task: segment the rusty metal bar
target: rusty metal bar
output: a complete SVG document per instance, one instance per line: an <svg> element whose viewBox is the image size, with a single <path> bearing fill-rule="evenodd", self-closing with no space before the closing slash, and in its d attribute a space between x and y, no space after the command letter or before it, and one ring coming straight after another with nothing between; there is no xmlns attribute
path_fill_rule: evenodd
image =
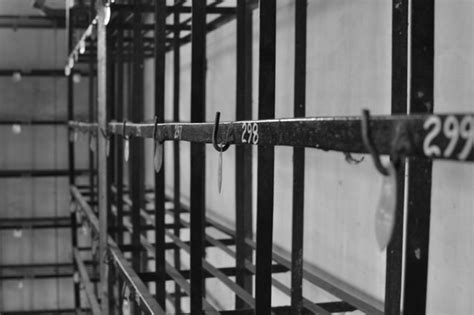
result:
<svg viewBox="0 0 474 315"><path fill-rule="evenodd" d="M75 185L75 178L78 174L75 168L75 150L73 130L68 129L68 167L69 185ZM67 98L68 120L74 119L74 85L72 76L67 77ZM72 49L73 29L73 12L69 7L66 11L67 21L67 49L69 53ZM77 228L76 217L74 213L70 213L71 225L71 244L73 248L77 247L78 242L77 235ZM74 306L76 310L80 309L81 301L79 284L73 281L74 299ZM74 273L78 272L78 267L73 259L74 269Z"/></svg>
<svg viewBox="0 0 474 315"><path fill-rule="evenodd" d="M175 30L173 37L173 117L174 121L180 121L180 63L181 59L180 48L180 34L179 30ZM174 164L173 175L174 182L173 193L173 197L174 209L176 210L173 215L173 220L176 225L180 218L181 178L180 146L179 142L174 142L173 147L173 160ZM174 295L174 305L176 313L181 313L181 290L179 284L175 282ZM181 257L180 250L178 247L173 253L174 266L179 269L181 266ZM173 15L173 20L175 24L180 23L180 13L176 11ZM180 228L174 228L174 234L180 237ZM174 5L180 5L180 0L176 0Z"/></svg>
<svg viewBox="0 0 474 315"><path fill-rule="evenodd" d="M190 257L191 271L191 312L197 314L202 311L202 299L205 295L205 282L203 276L203 265L202 258L205 254L204 247L205 196L206 188L205 173L206 159L205 148L203 144L199 143L191 143L191 172L190 177L191 183L190 187L191 229L190 233L191 245L191 253ZM191 57L191 121L197 123L205 121L206 79L206 2L199 0L192 0L192 34Z"/></svg>
<svg viewBox="0 0 474 315"><path fill-rule="evenodd" d="M426 314L426 309L428 278L428 268L431 208L432 170L432 160L413 158L408 161L408 174L406 235L405 258L405 284L403 314ZM410 1L411 9L410 19L411 35L411 43L410 96L410 114L416 114L422 113L427 114L432 113L434 108L434 38L435 0L420 0L418 1ZM443 146L435 147L434 140L430 143L425 141L425 149L435 155L440 154L451 156L453 152L459 149L459 144L452 153L449 146ZM435 118L425 123L433 127L426 137L435 136L437 125L442 123ZM445 132L440 132L437 138L446 137ZM473 157L474 151L471 147L469 156ZM458 152L454 154L459 157L464 151ZM472 133L472 115L471 117L471 135Z"/></svg>
<svg viewBox="0 0 474 315"><path fill-rule="evenodd" d="M292 248L291 252L292 256L291 260L292 264L291 279L291 300L292 314L301 314L303 310L303 252L304 230L304 202L305 180L305 148L293 148L293 190L292 233ZM295 1L295 52L294 63L295 67L294 82L294 117L306 117L306 52L307 4L306 0Z"/></svg>
<svg viewBox="0 0 474 315"><path fill-rule="evenodd" d="M166 273L165 266L165 176L165 168L161 167L159 173L155 173L155 201L154 205L155 211L155 266L156 278L155 283L157 300L161 307L166 310L166 305L165 301L166 297L165 277ZM165 30L167 9L165 0L157 0L155 3L155 28L154 32L155 38L155 109L156 122L160 123L164 122L165 106L165 59L166 55L165 38L166 37ZM163 150L154 153L160 155L159 159L163 162L164 154L164 145L155 141L155 146L161 146Z"/></svg>
<svg viewBox="0 0 474 315"><path fill-rule="evenodd" d="M385 286L385 295L384 310L386 314L400 314L401 304L402 276L403 252L403 232L405 189L405 159L400 159L397 169L397 197L394 228L392 238L387 247ZM409 0L392 0L392 94L392 114L407 114L407 100L408 86L407 81L408 59L408 32Z"/></svg>
<svg viewBox="0 0 474 315"><path fill-rule="evenodd" d="M89 277L86 267L82 259L78 250L74 247L73 252L74 256L74 260L78 267L79 272L82 284L83 284L88 301L93 315L100 315L102 314L100 306L96 296L94 292L94 288Z"/></svg>
<svg viewBox="0 0 474 315"><path fill-rule="evenodd" d="M362 153L369 153L363 143L361 133L361 116L349 116L347 117L316 117L230 122L221 122L219 126L217 141L226 138L227 133L231 134L232 144L305 147L331 151ZM447 150L451 138L442 133L435 133L440 129L433 128L434 124L441 126L447 121L467 122L474 118L474 113L454 113L450 114L419 114L403 115L371 116L369 126L372 131L372 140L380 155L391 155L395 148L404 148L399 152L400 156L459 161L474 162L474 153L472 140L459 130L456 144L451 150ZM157 132L161 140L166 141L170 140L203 143L212 143L212 134L214 123L166 123L157 125ZM137 124L127 123L125 134L139 137L152 138L154 125L149 123ZM74 122L69 122L70 127L85 132L95 132L93 124ZM123 134L123 124L119 122L109 123L109 131L118 134ZM259 137L253 137L242 127L248 125L255 126Z"/></svg>
<svg viewBox="0 0 474 315"><path fill-rule="evenodd" d="M252 228L252 148L248 146L240 146L236 148L235 188L236 200L236 208L235 221L237 234L236 235L236 283L252 295L253 288L252 276L247 273L245 269L245 260L252 260L253 251L245 242L245 238L251 238L253 233ZM236 120L252 119L252 22L252 12L248 0L239 0L237 3L237 60L236 69L237 73L236 86ZM246 308L251 306L236 296L236 309Z"/></svg>
<svg viewBox="0 0 474 315"><path fill-rule="evenodd" d="M98 133L98 146L97 150L98 154L98 181L99 223L99 264L100 276L99 295L101 303L101 312L105 315L109 315L109 293L108 268L106 262L108 231L108 201L107 154L107 139L102 133ZM97 53L98 57L97 64L97 97L98 101L97 110L98 129L106 131L107 127L107 32L105 24L105 6L100 0L97 7L98 11L97 34Z"/></svg>
<svg viewBox="0 0 474 315"><path fill-rule="evenodd" d="M146 314L153 315L155 314L160 315L165 313L151 295L146 287L121 252L119 248L112 238L108 237L107 249L110 257L117 271L119 272L120 276L133 291L135 295L135 300L140 309ZM85 217L96 234L100 234L99 221L89 205L76 187L72 185L71 190L71 194L80 206L80 211L85 214Z"/></svg>

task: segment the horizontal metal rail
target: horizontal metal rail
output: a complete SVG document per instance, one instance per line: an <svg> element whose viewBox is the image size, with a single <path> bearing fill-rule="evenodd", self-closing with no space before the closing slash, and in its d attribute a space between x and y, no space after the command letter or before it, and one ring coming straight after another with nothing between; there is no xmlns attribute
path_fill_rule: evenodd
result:
<svg viewBox="0 0 474 315"><path fill-rule="evenodd" d="M368 123L373 143L379 154L387 155L394 154L401 156L474 162L474 113L459 114L373 116ZM362 153L369 152L363 141L361 129L362 117L358 116L349 117L325 117L228 122L223 122L218 125L216 142L243 145L247 144L259 145L305 147L343 152ZM156 125L148 123L126 123L124 128L124 122L110 122L107 129L102 132L130 136L152 138L156 135L156 141L168 141L172 140L202 143L212 143L212 139L215 123L165 123ZM97 125L93 124L77 122L70 122L69 127L84 132L91 132L97 135Z"/></svg>
<svg viewBox="0 0 474 315"><path fill-rule="evenodd" d="M249 306L254 307L255 303L253 297L236 284L228 279L228 277L222 272L203 259L203 265L207 272L220 280L233 291L241 297ZM231 257L235 259L236 255L235 251L230 248L220 241L206 234L205 237L206 241L220 249ZM312 303L308 300L304 299L304 305L307 310L317 314L330 314L328 312L316 304ZM190 249L188 245L171 232L167 231L165 235L170 238L182 249L189 253L190 253ZM272 284L279 290L288 295L292 290L286 286L281 282L276 279L272 279ZM252 274L256 273L255 266L250 261L246 261L245 264L246 269ZM153 222L153 218L142 209L140 212L143 219L144 219L148 222ZM285 266L283 270L279 265L273 265L275 271L279 272L284 271L288 271L291 269ZM132 202L129 197L124 195L123 198L124 203L131 206ZM179 219L181 224L186 227L190 227L190 222L183 219ZM171 210L166 210L167 215L172 215ZM112 192L116 193L115 187L112 187Z"/></svg>
<svg viewBox="0 0 474 315"><path fill-rule="evenodd" d="M31 170L19 169L17 170L11 169L7 170L0 170L0 178L24 177L26 178L33 177L48 177L65 176L69 176L69 170L65 169L55 169L47 170L43 169L39 170ZM81 175L85 175L90 173L89 169L79 169L75 171L75 175L79 176Z"/></svg>
<svg viewBox="0 0 474 315"><path fill-rule="evenodd" d="M78 314L78 310L75 309L46 309L44 310L32 310L26 311L22 310L2 311L2 315L49 315L53 314L70 315L74 315ZM89 314L90 309L84 309L84 308L79 310L82 314Z"/></svg>
<svg viewBox="0 0 474 315"><path fill-rule="evenodd" d="M371 314L383 314L383 304L371 298L355 288L349 286L335 277L320 269L314 271L304 268L303 271L303 276L307 281L337 297L354 306L361 311ZM219 231L233 238L236 236L235 231L206 216L206 222ZM272 260L281 265L289 270L291 269L291 262L292 261L273 251ZM235 255L235 251L213 239L212 237L206 236L206 239L232 257ZM282 283L276 279L272 279L272 284L284 293L288 293L288 288ZM248 271L255 274L255 266L247 261L245 266ZM310 304L310 300L304 299L302 304L309 310L316 310ZM254 250L256 250L256 242L250 239L245 239L246 243ZM181 203L180 208L181 210L189 212L187 205ZM181 223L186 226L190 222L181 219ZM124 196L125 203L129 203L130 199ZM149 202L153 201L149 196L145 199Z"/></svg>
<svg viewBox="0 0 474 315"><path fill-rule="evenodd" d="M234 14L235 16L236 11L236 7L222 6L206 6L206 14ZM186 6L178 5L180 6L173 5L171 6L167 6L166 9L167 14L178 13L192 13L192 6ZM138 7L136 5L118 4L111 4L111 9L117 11L125 11L131 13ZM155 9L154 5L139 5L138 10L142 13L153 13Z"/></svg>
<svg viewBox="0 0 474 315"><path fill-rule="evenodd" d="M35 69L26 71L18 69L0 69L0 76L4 77L5 76L13 76L14 74L18 74L22 77L64 77L65 75L64 70L60 69ZM88 76L89 74L83 71L76 70L71 72L73 74L78 74L82 76Z"/></svg>
<svg viewBox="0 0 474 315"><path fill-rule="evenodd" d="M181 287L181 288L188 296L191 292L190 283L182 275L178 270L169 263L165 261L165 269L168 276ZM140 242L143 247L152 258L154 258L156 254L154 246L149 242L145 236L140 235ZM217 312L214 308L207 300L203 298L203 302L204 308L203 312L209 312L210 314L214 314ZM133 232L133 228L131 223L128 218L124 218L123 226L131 233ZM147 213L142 209L140 212L142 217L149 222L152 221L150 217L143 214ZM116 207L112 205L112 213L116 214Z"/></svg>
<svg viewBox="0 0 474 315"><path fill-rule="evenodd" d="M149 292L147 288L136 273L129 264L128 262L113 239L109 237L108 240L108 253L116 268L124 281L130 288L132 292L134 292L136 301L141 310L147 314L151 315L156 314L166 314ZM79 203L81 211L85 214L86 218L97 235L99 232L99 223L98 219L80 192L75 186L71 186L71 191L73 198Z"/></svg>
<svg viewBox="0 0 474 315"><path fill-rule="evenodd" d="M46 125L44 126L53 125L67 125L69 121L65 120L32 120L10 119L8 120L2 120L0 121L0 125L12 125L17 124L23 126L37 126L37 125L41 126Z"/></svg>
<svg viewBox="0 0 474 315"><path fill-rule="evenodd" d="M91 310L94 315L101 315L101 309L96 296L95 296L93 284L92 284L90 279L85 265L80 255L79 251L75 247L74 252L74 258L78 267L78 270L80 275L81 281L84 287L86 295L88 299Z"/></svg>
<svg viewBox="0 0 474 315"><path fill-rule="evenodd" d="M34 218L0 218L0 230L13 229L43 229L66 228L71 226L70 217L38 217Z"/></svg>
<svg viewBox="0 0 474 315"><path fill-rule="evenodd" d="M53 263L31 264L14 265L10 264L6 265L0 265L0 280L23 280L28 279L32 280L37 279L62 278L70 278L73 274L73 270L72 265L69 261L68 263Z"/></svg>

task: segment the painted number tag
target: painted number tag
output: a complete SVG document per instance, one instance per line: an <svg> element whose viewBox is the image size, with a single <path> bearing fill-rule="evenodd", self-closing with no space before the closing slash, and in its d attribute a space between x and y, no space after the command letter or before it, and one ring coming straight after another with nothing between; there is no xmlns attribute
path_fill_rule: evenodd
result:
<svg viewBox="0 0 474 315"><path fill-rule="evenodd" d="M174 139L181 139L182 129L184 127L180 126L176 126L175 128Z"/></svg>
<svg viewBox="0 0 474 315"><path fill-rule="evenodd" d="M438 157L453 158L461 160L465 160L471 155L474 142L474 116L470 116L468 115L461 118L451 115L444 119L439 116L430 116L424 123L423 128L428 131L423 142L423 150L425 155L429 157Z"/></svg>
<svg viewBox="0 0 474 315"><path fill-rule="evenodd" d="M258 144L259 137L258 130L258 123L244 122L242 125L242 129L244 129L242 133L241 139L242 143Z"/></svg>

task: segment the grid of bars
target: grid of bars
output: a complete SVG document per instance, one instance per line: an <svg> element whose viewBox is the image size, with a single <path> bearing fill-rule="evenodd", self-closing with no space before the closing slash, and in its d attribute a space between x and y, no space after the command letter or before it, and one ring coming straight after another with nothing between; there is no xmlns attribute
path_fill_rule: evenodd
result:
<svg viewBox="0 0 474 315"><path fill-rule="evenodd" d="M76 214L83 213L98 237L99 284L96 290L90 284L83 269L81 255L76 251L74 268L79 271L94 313L114 313L124 304L123 295L116 292L125 286L132 295L131 304L134 311L155 314L166 313L166 298L173 302L176 312L180 313L182 294L190 296L190 313L217 312L225 314L287 314L348 312L358 310L373 314L400 314L401 304L404 199L408 200L407 236L416 228L418 241L406 243L403 309L405 314L425 314L426 307L432 158L474 161L474 153L465 136L466 145L456 146L448 155L449 138L440 136L430 142L445 151L443 155L427 150L426 143L432 131L427 127L433 119L443 124L450 120L472 121L473 115L432 115L433 106L427 109L425 102L433 103L434 29L434 0L412 1L410 14L408 0L393 0L392 76L392 116L373 117L370 121L363 117L305 118L306 24L306 1L295 1L295 36L294 119L275 120L276 1L260 1L259 98L258 120L250 122L251 94L252 11L257 1L238 0L236 7L223 7L224 0L207 4L203 1L193 0L190 6L187 1L177 1L172 7L160 0L151 5L135 1L115 3L97 3L97 12L91 7L89 14L91 25L74 49L71 39L68 72L77 63L88 63L90 75L97 70L98 109L90 98L90 123L74 122L71 76L69 80L69 122L71 136L80 131L96 139L97 160L91 155L91 172L97 164L97 184L92 176L89 187L74 187L74 141L70 142L70 180L73 199L80 207L71 216L73 236L77 229ZM372 130L373 142L379 154L390 154L398 168L397 179L400 192L408 184L407 195L398 194L394 233L387 250L386 294L384 306L371 302L362 293L345 291L335 278L323 272L311 273L303 268L303 250L304 150L309 147L345 152L372 153L363 135L364 123ZM237 19L237 121L228 123L204 123L205 99L206 33L233 19ZM236 152L236 230L230 230L205 216L205 143L212 143L221 151L224 143L238 144ZM292 256L290 261L272 252L274 149L276 145L294 146ZM144 138L154 138L157 148L165 141L174 141L174 196L165 196L164 169L155 174L155 189L148 193L144 186ZM179 123L179 47L190 42L192 52L191 123ZM125 116L134 121L144 121L143 78L144 58L155 58L155 123L126 123ZM206 298L204 280L214 276L231 289L237 297L234 311L216 310ZM180 184L179 141L191 141L191 195L189 208L180 203ZM164 123L164 91L165 53L174 53L174 123ZM249 184L251 168L251 145L258 145L257 204L257 241L252 241L251 192ZM218 247L236 260L235 268L216 268L203 258L206 246ZM304 298L302 292L303 278L337 297L338 301L316 304ZM271 307L271 285L291 296L291 306ZM128 187L123 181L123 151L130 151L130 181ZM275 273L291 271L291 288L271 277ZM180 265L180 249L190 253L190 269L184 271ZM258 131L258 140L243 141L247 124ZM215 239L205 232L209 225L227 235L225 239ZM156 270L150 273L144 269L148 256L153 258ZM185 242L180 239L181 228L190 228L190 242ZM75 12L70 10L69 33L72 39ZM165 250L174 250L174 264L165 260ZM144 13L154 15L154 25L143 23ZM167 280L175 282L175 293L167 292L165 285ZM142 234L151 229L155 231L154 244ZM79 283L75 283L76 308L80 308ZM155 282L155 297L147 290L146 282ZM133 110L124 116L125 102L133 103ZM173 224L165 224L166 213L174 217ZM131 244L124 243L124 232L130 233ZM129 100L124 99L123 89L130 89ZM166 16L174 16L172 25L166 24ZM131 252L131 262L127 262L123 252ZM409 175L406 183L405 162L408 166ZM189 214L190 220L183 219L184 212ZM110 23L105 27L104 22L110 15ZM411 50L407 43L411 31ZM77 248L77 239L73 237L73 247ZM192 15L183 21L182 14ZM411 69L408 68L408 55L411 59ZM412 104L408 112L407 97ZM251 288L255 276L255 293ZM407 73L412 78L408 87ZM165 243L165 236L173 241Z"/></svg>

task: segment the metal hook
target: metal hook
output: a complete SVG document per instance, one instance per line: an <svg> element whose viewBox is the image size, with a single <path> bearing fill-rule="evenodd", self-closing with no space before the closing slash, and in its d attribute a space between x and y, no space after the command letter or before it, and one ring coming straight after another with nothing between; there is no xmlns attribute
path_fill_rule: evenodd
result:
<svg viewBox="0 0 474 315"><path fill-rule="evenodd" d="M364 159L364 156L360 157L362 158L357 159L352 156L350 152L344 152L345 157L345 161L349 164L354 165L360 164Z"/></svg>
<svg viewBox="0 0 474 315"><path fill-rule="evenodd" d="M154 118L153 138L156 142L157 130L157 126L158 120L156 115Z"/></svg>
<svg viewBox="0 0 474 315"><path fill-rule="evenodd" d="M369 124L370 114L369 110L365 109L362 112L361 129L362 127L361 133L364 146L371 155L375 166L378 171L385 176L388 176L389 174L388 170L384 167L381 161L377 150L373 144L371 137L370 132Z"/></svg>
<svg viewBox="0 0 474 315"><path fill-rule="evenodd" d="M110 138L110 134L105 130L107 129L101 128L100 129L100 130L105 139L109 140Z"/></svg>
<svg viewBox="0 0 474 315"><path fill-rule="evenodd" d="M125 140L129 140L130 138L130 136L127 136L126 133L126 125L127 121L125 119L123 122L123 127L122 131L123 133L123 137Z"/></svg>
<svg viewBox="0 0 474 315"><path fill-rule="evenodd" d="M220 116L220 112L216 112L214 128L213 129L212 139L212 143L215 149L219 152L225 152L230 146L230 142L223 143L219 144L217 144L217 139L218 131ZM228 140L227 138L226 141Z"/></svg>

